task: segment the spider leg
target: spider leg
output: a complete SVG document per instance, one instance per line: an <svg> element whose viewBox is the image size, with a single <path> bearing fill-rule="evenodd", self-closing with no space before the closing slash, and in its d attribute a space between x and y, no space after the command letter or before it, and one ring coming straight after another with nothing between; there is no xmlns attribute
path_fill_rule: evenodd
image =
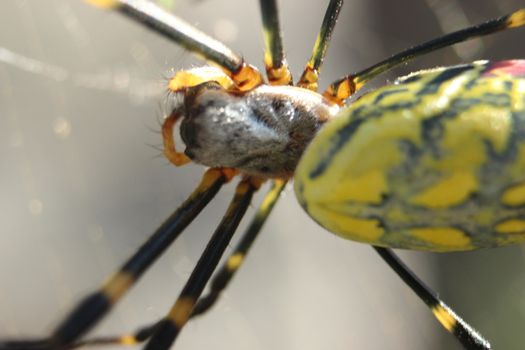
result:
<svg viewBox="0 0 525 350"><path fill-rule="evenodd" d="M65 348L68 350L82 348L88 346L90 347L116 345L114 346L125 346L136 345L145 341L149 339L154 333L160 321L142 327L133 333L120 336L102 336L84 340L79 341ZM26 349L25 347L22 349Z"/></svg>
<svg viewBox="0 0 525 350"><path fill-rule="evenodd" d="M279 21L278 10L276 0L260 0L261 15L263 24L265 49L264 59L268 80L271 85L288 85L292 84L292 76L285 58L282 39L282 35Z"/></svg>
<svg viewBox="0 0 525 350"><path fill-rule="evenodd" d="M173 307L168 313L157 325L153 334L144 349L151 350L166 350L170 348L183 327L189 319L195 305L230 241L237 227L245 213L251 201L253 194L261 185L261 180L249 177L242 180L237 187L234 197L227 210L225 215L213 235L201 256L187 282L180 293Z"/></svg>
<svg viewBox="0 0 525 350"><path fill-rule="evenodd" d="M142 0L85 0L89 3L96 6L113 10L122 14L134 21L139 23L165 37L200 57L219 65L232 79L240 91L249 91L261 83L263 79L259 71L254 67L245 63L242 57L234 52L224 44L202 32L188 23L164 10L151 2Z"/></svg>
<svg viewBox="0 0 525 350"><path fill-rule="evenodd" d="M200 315L209 310L215 304L222 292L226 287L240 267L245 257L279 198L281 193L287 182L280 180L276 180L273 184L271 189L266 195L258 210L235 249L221 269L213 276L208 294L200 298L193 309L190 318ZM76 343L70 348L76 348L88 345L90 346L105 345L133 345L144 341L151 337L160 321L139 328L134 334L119 336L113 336L101 337L90 339Z"/></svg>
<svg viewBox="0 0 525 350"><path fill-rule="evenodd" d="M456 314L453 310L437 297L436 293L434 292L417 277L390 249L373 246L375 250L383 259L396 273L416 294L431 310L436 318L443 326L447 331L454 335L463 346L467 349L478 349L476 350L490 349L490 343Z"/></svg>
<svg viewBox="0 0 525 350"><path fill-rule="evenodd" d="M98 290L83 299L54 331L49 338L34 340L12 340L0 341L0 350L31 349L61 349L66 348L72 344L90 329L109 312L112 307L130 288L141 276L150 265L162 254L187 226L213 198L220 188L237 173L230 169L218 169L214 168L207 171L199 185L183 204L172 214L116 273Z"/></svg>
<svg viewBox="0 0 525 350"><path fill-rule="evenodd" d="M311 57L306 66L297 85L310 90L317 91L318 87L318 80L321 67L334 29L344 0L331 0L327 8L320 30L316 39Z"/></svg>
<svg viewBox="0 0 525 350"><path fill-rule="evenodd" d="M323 94L326 98L338 104L342 105L346 99L362 88L366 83L380 74L396 66L406 62L414 58L451 45L465 41L469 39L487 35L511 28L516 28L525 25L525 9L520 9L510 14L494 19L488 21L484 23L465 28L415 46L392 56L374 65L359 72L348 75L331 83L327 89Z"/></svg>
<svg viewBox="0 0 525 350"><path fill-rule="evenodd" d="M200 298L192 311L191 318L202 314L208 311L216 302L244 261L247 254L261 229L279 198L280 194L286 185L286 181L276 180L270 190L265 197L257 212L245 232L242 238L234 250L220 270L214 276L211 282L209 293Z"/></svg>

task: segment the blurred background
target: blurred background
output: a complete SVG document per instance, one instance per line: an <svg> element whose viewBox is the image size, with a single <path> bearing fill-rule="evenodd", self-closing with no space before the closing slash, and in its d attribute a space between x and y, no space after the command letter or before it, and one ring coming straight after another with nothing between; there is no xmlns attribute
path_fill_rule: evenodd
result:
<svg viewBox="0 0 525 350"><path fill-rule="evenodd" d="M189 194L204 170L198 166L173 167L158 154L160 122L166 105L165 81L174 71L203 64L173 44L118 15L93 8L78 0L10 0L0 2L0 313L0 338L46 335L78 299L101 284ZM342 240L322 230L301 211L288 187L245 264L218 305L206 316L189 323L178 340L177 349L461 349L455 340L441 328L421 301L400 281L368 246ZM321 88L340 76L366 67L402 49L459 28L513 11L524 3L518 0L433 0L419 1L353 0L344 7L322 71ZM453 308L500 349L520 349L525 342L525 282L523 246L467 253L441 254L401 252L402 257ZM126 333L167 313L234 192L230 184L117 307L91 334ZM263 42L257 1L210 0L157 2L230 46L262 69ZM525 58L523 28L427 55L372 82L369 90L417 69L481 59ZM288 60L297 78L309 56L327 1L281 1L281 18ZM261 198L260 194L249 211L252 215Z"/></svg>

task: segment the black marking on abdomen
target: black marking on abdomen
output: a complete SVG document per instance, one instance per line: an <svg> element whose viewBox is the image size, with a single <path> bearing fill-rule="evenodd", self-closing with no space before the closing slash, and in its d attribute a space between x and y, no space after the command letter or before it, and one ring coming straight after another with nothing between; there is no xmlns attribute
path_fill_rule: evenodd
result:
<svg viewBox="0 0 525 350"><path fill-rule="evenodd" d="M336 153L337 153L344 143L345 143L353 136L360 126L367 119L357 119L352 121L337 132L337 139L332 143L330 148L328 152L312 171L311 171L309 175L312 180L322 175L328 167Z"/></svg>
<svg viewBox="0 0 525 350"><path fill-rule="evenodd" d="M436 93L442 85L443 83L456 77L460 75L466 71L471 70L474 66L470 64L460 65L446 68L443 72L440 73L435 77L427 83L423 85L423 86L416 94L416 96L423 96Z"/></svg>
<svg viewBox="0 0 525 350"><path fill-rule="evenodd" d="M408 91L408 90L405 86L404 88L388 90L383 91L377 94L376 98L374 99L373 104L378 104L385 98L389 96L394 95L399 93L403 93Z"/></svg>

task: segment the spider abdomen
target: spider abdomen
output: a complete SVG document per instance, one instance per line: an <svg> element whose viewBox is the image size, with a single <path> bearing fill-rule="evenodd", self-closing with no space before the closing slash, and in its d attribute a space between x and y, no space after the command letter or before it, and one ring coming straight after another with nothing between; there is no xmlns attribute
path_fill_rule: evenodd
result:
<svg viewBox="0 0 525 350"><path fill-rule="evenodd" d="M437 251L466 250L517 243L525 240L525 61L520 61L483 62L419 72L400 79L394 84L365 95L344 111L321 131L306 152L296 172L296 192L300 202L314 219L329 230L346 238L381 246Z"/></svg>
<svg viewBox="0 0 525 350"><path fill-rule="evenodd" d="M229 92L213 82L208 82L189 89L185 94L181 132L181 136L186 146L185 154L198 163L213 167L224 167L235 168L246 174L273 178L277 177L284 178L292 176L298 161L305 148L315 135L321 125L337 113L339 107L328 102L319 94L301 88L288 86L273 86L263 85L247 93L242 94Z"/></svg>

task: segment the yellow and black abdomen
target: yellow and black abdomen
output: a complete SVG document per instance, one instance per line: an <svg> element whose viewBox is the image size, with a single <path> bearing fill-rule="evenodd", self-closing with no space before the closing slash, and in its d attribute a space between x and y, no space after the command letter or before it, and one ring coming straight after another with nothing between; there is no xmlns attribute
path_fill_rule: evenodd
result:
<svg viewBox="0 0 525 350"><path fill-rule="evenodd" d="M421 71L399 79L396 83L365 95L343 111L320 131L302 157L295 174L295 190L299 201L312 218L325 228L345 238L380 246L433 251L456 251L498 246L525 241L525 61L485 62Z"/></svg>

